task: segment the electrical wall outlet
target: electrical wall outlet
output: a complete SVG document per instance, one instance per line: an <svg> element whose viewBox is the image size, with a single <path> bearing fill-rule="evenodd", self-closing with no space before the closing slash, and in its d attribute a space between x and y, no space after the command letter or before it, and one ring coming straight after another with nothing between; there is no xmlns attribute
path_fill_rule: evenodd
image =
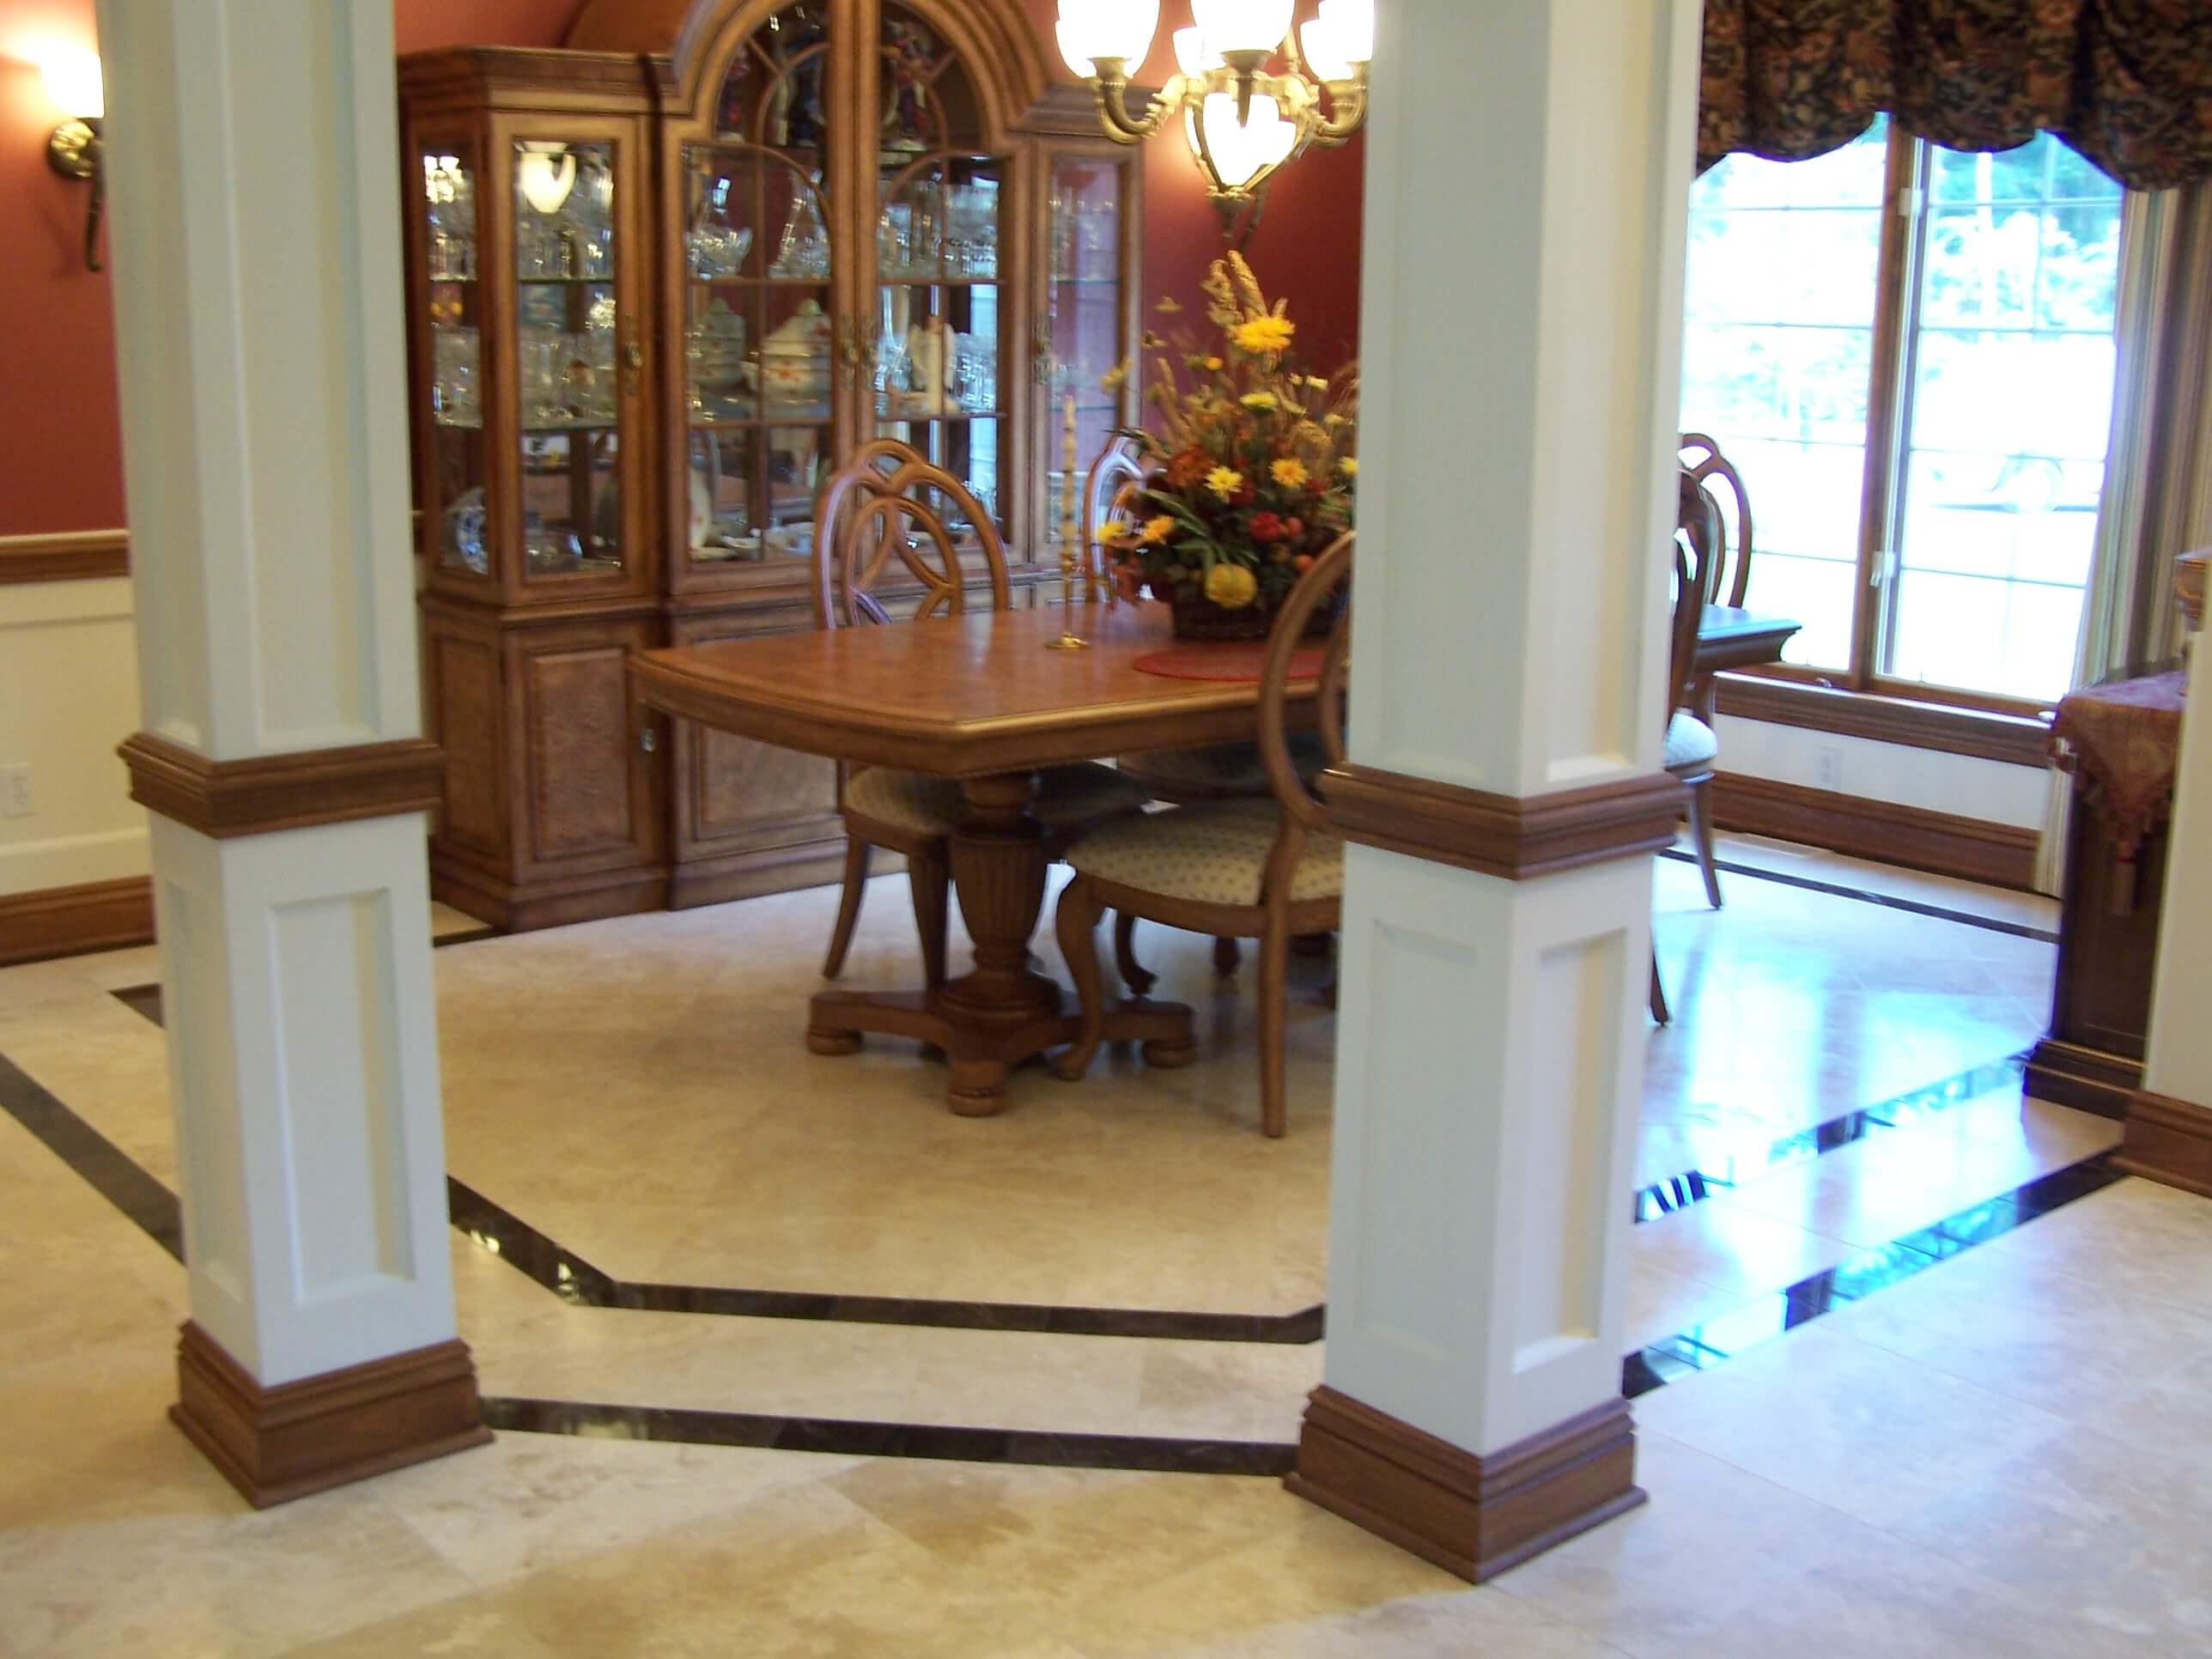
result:
<svg viewBox="0 0 2212 1659"><path fill-rule="evenodd" d="M1838 746L1826 745L1818 749L1815 755L1816 787L1826 791L1840 793L1842 789L1843 752Z"/></svg>
<svg viewBox="0 0 2212 1659"><path fill-rule="evenodd" d="M0 813L9 817L29 816L35 811L31 784L31 770L27 763L16 763L0 768Z"/></svg>

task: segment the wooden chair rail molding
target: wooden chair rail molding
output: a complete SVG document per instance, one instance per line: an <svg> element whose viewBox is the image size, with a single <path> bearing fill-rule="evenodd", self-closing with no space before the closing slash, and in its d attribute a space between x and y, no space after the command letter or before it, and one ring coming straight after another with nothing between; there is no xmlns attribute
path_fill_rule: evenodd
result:
<svg viewBox="0 0 2212 1659"><path fill-rule="evenodd" d="M1333 831L1348 840L1515 880L1613 859L1656 852L1672 844L1681 811L1683 785L1662 772L1522 799L1352 763L1323 771L1319 784Z"/></svg>
<svg viewBox="0 0 2212 1659"><path fill-rule="evenodd" d="M128 576L129 569L126 532L119 529L11 535L0 538L0 585Z"/></svg>
<svg viewBox="0 0 2212 1659"><path fill-rule="evenodd" d="M218 762L143 732L125 741L118 750L130 769L131 798L149 809L212 838L227 837L439 808L442 799L444 756L437 744L418 738Z"/></svg>
<svg viewBox="0 0 2212 1659"><path fill-rule="evenodd" d="M2038 768L2047 764L2048 720L1906 699L1814 684L1788 678L1749 672L1717 676L1717 710L1724 715Z"/></svg>

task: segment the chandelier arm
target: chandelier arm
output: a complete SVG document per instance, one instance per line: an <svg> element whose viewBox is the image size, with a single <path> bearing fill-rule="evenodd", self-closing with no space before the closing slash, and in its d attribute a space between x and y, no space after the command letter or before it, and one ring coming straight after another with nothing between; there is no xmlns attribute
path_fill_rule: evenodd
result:
<svg viewBox="0 0 2212 1659"><path fill-rule="evenodd" d="M1122 143L1141 143L1161 131L1168 120L1183 106L1186 78L1179 74L1172 77L1154 98L1142 118L1132 116L1125 101L1128 78L1109 60L1101 60L1097 67L1113 71L1097 75L1092 81L1096 105L1108 136Z"/></svg>
<svg viewBox="0 0 2212 1659"><path fill-rule="evenodd" d="M1366 115L1366 91L1364 81L1330 83L1330 117L1317 120L1312 135L1314 143L1326 148L1340 146L1364 126Z"/></svg>

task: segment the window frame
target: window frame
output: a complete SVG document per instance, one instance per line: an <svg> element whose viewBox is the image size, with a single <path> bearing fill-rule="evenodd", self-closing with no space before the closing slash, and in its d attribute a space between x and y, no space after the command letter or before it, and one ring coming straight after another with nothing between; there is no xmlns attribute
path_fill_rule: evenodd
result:
<svg viewBox="0 0 2212 1659"><path fill-rule="evenodd" d="M1927 253L1923 220L1933 172L1932 143L1893 119L1887 142L1881 230L1877 250L1867 414L1849 661L1835 667L1778 662L1721 676L1720 713L2021 763L2040 763L2042 739L2037 735L2033 760L2027 752L2031 735L2046 728L2057 702L1935 684L1881 672L1878 659L1882 628L1893 613L1896 572L1889 555L1898 543L1910 441L1917 341L1911 325L1915 295L1923 284ZM1856 716L1845 711L1844 698L1865 699L1867 707Z"/></svg>

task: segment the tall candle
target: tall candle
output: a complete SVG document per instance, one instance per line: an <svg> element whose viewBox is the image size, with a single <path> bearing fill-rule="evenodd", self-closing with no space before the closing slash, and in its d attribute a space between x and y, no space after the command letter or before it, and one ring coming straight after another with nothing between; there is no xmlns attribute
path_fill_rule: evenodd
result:
<svg viewBox="0 0 2212 1659"><path fill-rule="evenodd" d="M1078 422L1076 397L1071 391L1066 397L1064 405L1063 509L1062 530L1064 547L1071 557L1077 556L1075 544L1079 532L1075 497L1078 452Z"/></svg>

